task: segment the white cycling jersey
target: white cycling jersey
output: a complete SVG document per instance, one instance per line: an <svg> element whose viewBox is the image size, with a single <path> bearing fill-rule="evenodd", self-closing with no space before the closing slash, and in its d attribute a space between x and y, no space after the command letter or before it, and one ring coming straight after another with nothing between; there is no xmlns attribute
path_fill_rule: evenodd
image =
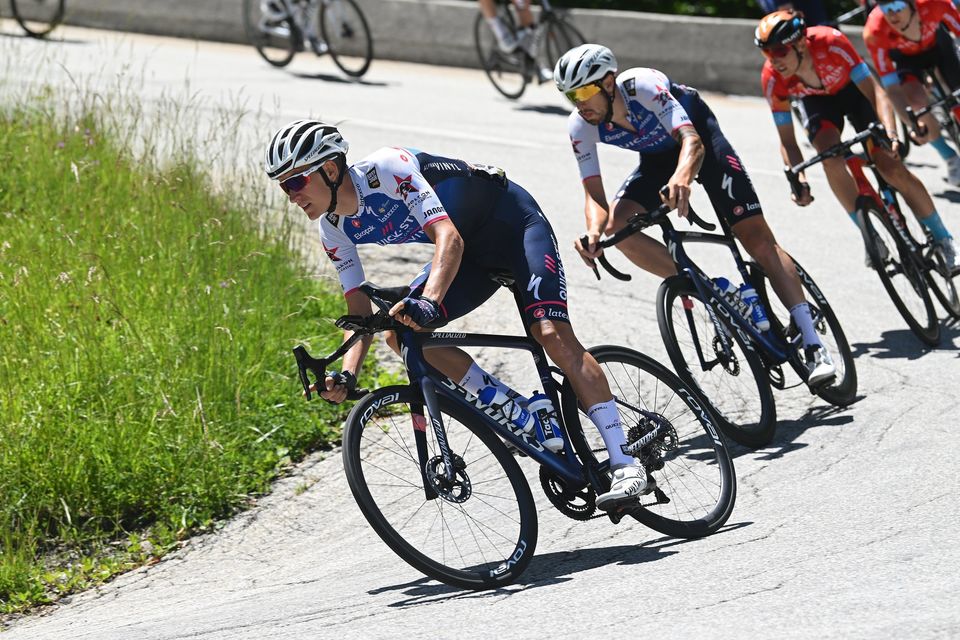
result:
<svg viewBox="0 0 960 640"><path fill-rule="evenodd" d="M428 180L423 176L417 150L385 147L374 152L348 168L356 193L359 205L357 215L345 216L329 213L321 218L319 227L321 240L327 256L335 267L345 295L354 290L365 280L364 271L356 248L356 244L400 244L412 242L429 243L429 239L423 230L431 224L448 218L448 214Z"/></svg>
<svg viewBox="0 0 960 640"><path fill-rule="evenodd" d="M624 129L612 123L590 124L574 109L568 120L568 130L582 179L601 175L596 145L601 142L644 153L656 153L676 148L678 144L672 134L681 126L693 124L685 109L671 92L672 83L667 76L658 70L647 68L632 68L616 76L616 86L627 106L627 117L636 132Z"/></svg>

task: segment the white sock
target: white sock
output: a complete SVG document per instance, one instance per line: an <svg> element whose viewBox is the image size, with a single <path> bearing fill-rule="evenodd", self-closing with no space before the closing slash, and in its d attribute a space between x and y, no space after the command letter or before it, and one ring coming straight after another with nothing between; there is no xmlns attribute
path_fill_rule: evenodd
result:
<svg viewBox="0 0 960 640"><path fill-rule="evenodd" d="M474 395L478 395L481 390L489 386L495 386L501 392L510 397L519 397L526 400L494 376L486 372L474 361L459 384L464 389Z"/></svg>
<svg viewBox="0 0 960 640"><path fill-rule="evenodd" d="M487 23L496 36L498 40L502 41L509 38L509 31L500 19L496 16L485 19Z"/></svg>
<svg viewBox="0 0 960 640"><path fill-rule="evenodd" d="M595 405L586 410L588 415L599 431L608 451L611 467L616 467L636 464L636 459L622 452L622 445L626 445L626 438L616 405L615 398Z"/></svg>
<svg viewBox="0 0 960 640"><path fill-rule="evenodd" d="M801 331L803 339L804 347L815 346L823 346L821 341L812 323L812 318L808 302L803 302L793 306L790 310L791 316Z"/></svg>

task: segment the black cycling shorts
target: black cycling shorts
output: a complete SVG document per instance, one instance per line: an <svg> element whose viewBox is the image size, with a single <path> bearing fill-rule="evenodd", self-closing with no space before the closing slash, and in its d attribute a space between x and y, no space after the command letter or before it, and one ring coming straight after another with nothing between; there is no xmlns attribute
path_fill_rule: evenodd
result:
<svg viewBox="0 0 960 640"><path fill-rule="evenodd" d="M842 132L846 116L857 132L861 132L878 119L877 115L871 103L853 82L849 83L835 95L804 96L799 101L799 109L803 125L807 133L808 139L812 141L824 127L832 127Z"/></svg>
<svg viewBox="0 0 960 640"><path fill-rule="evenodd" d="M898 50L890 51L890 57L896 67L901 82L912 80L922 81L926 72L933 69L939 69L951 92L960 87L960 61L958 57L953 38L946 26L941 23L936 35L936 44L928 50L915 55L904 55Z"/></svg>
<svg viewBox="0 0 960 640"><path fill-rule="evenodd" d="M500 285L490 277L490 272L507 272L513 277L521 293L523 318L527 326L542 320L555 320L569 323L565 274L552 228L532 196L516 183L509 182L508 187L496 203L492 215L479 228L475 229L465 244L464 253L459 270L441 303L441 312L444 319L450 321L470 313L493 295ZM430 270L428 263L411 285L415 292L422 287Z"/></svg>
<svg viewBox="0 0 960 640"><path fill-rule="evenodd" d="M762 213L758 197L750 179L739 157L722 132L715 116L696 90L680 85L673 85L670 90L687 112L705 147L705 156L699 173L696 179L704 188L717 214L731 227L742 220ZM679 159L680 147L670 151L653 154L641 154L639 167L624 181L615 199L627 199L637 202L647 211L651 211L661 205L659 192L676 170Z"/></svg>

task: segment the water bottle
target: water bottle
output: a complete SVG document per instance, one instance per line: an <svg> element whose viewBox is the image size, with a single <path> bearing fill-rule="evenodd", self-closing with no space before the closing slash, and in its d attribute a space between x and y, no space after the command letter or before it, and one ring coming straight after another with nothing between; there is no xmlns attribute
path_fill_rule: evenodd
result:
<svg viewBox="0 0 960 640"><path fill-rule="evenodd" d="M564 441L556 421L556 412L549 397L535 390L527 405L527 411L533 415L538 437L544 447L553 452L560 452L564 446Z"/></svg>
<svg viewBox="0 0 960 640"><path fill-rule="evenodd" d="M534 428L535 421L530 411L524 409L520 402L520 397L518 393L516 398L512 398L495 386L487 386L478 392L478 397L483 404L500 410L505 417L527 434Z"/></svg>
<svg viewBox="0 0 960 640"><path fill-rule="evenodd" d="M714 282L728 300L736 304L737 300L738 289L729 280L724 277L713 278Z"/></svg>
<svg viewBox="0 0 960 640"><path fill-rule="evenodd" d="M750 317L757 328L761 331L767 331L770 327L770 323L756 291L749 283L744 283L739 290L740 296L743 302L747 304L750 310Z"/></svg>

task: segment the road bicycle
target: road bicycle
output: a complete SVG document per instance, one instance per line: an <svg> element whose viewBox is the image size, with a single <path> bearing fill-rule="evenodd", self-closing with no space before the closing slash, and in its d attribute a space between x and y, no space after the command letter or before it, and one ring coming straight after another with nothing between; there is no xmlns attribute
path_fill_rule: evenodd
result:
<svg viewBox="0 0 960 640"><path fill-rule="evenodd" d="M16 21L27 34L36 38L43 38L58 26L63 21L65 10L65 0L11 0L11 7L13 16Z"/></svg>
<svg viewBox="0 0 960 640"><path fill-rule="evenodd" d="M519 46L512 52L507 53L500 50L493 32L480 12L477 16L474 27L475 44L481 66L498 92L510 99L517 99L523 94L528 84L535 79L542 83L550 79L540 75L540 68L552 71L555 64L562 54L570 49L586 42L585 37L571 22L566 10L553 8L549 0L542 0L541 10L533 33L532 44L527 51ZM508 0L498 3L497 14L501 21L516 35L519 23L514 5Z"/></svg>
<svg viewBox="0 0 960 640"><path fill-rule="evenodd" d="M910 125L914 131L925 133L927 128L919 122L919 118L932 112L940 128L941 132L946 134L953 143L955 149L960 150L960 124L957 119L957 114L953 111L960 103L960 88L951 93L946 90L934 66L925 70L924 77L920 79L930 98L929 105L918 110L914 110L910 105L906 107Z"/></svg>
<svg viewBox="0 0 960 640"><path fill-rule="evenodd" d="M893 303L912 331L921 341L930 346L938 345L940 337L940 325L931 296L930 290L952 317L960 319L960 302L956 288L941 251L935 244L930 233L911 216L903 216L895 189L885 181L870 159L869 144L890 148L884 127L879 123L874 123L858 134L793 167L785 169L795 195L800 193L799 172L830 157L843 157L858 186L857 217L871 266L876 272ZM863 145L865 155L854 154L850 149L859 144ZM864 167L872 169L876 186L865 176Z"/></svg>
<svg viewBox="0 0 960 640"><path fill-rule="evenodd" d="M782 365L788 362L805 385L808 376L801 334L789 312L771 292L767 277L760 265L744 260L726 221L720 216L721 234L676 230L668 216L671 207L663 205L649 213L638 213L631 217L623 228L598 244L605 248L613 246L627 237L655 225L661 226L665 244L677 268L677 275L664 279L659 288L657 298L658 325L666 350L681 379L700 390L715 409L721 430L732 439L748 447L763 447L774 438L776 423L776 409L772 389L788 389ZM825 296L806 270L794 259L799 278L810 306L814 326L837 369L835 378L815 387L811 391L831 404L842 407L852 403L856 397L857 376L852 354L842 328ZM685 242L707 243L725 246L730 250L741 278L755 289L768 316L770 327L763 331L754 323L748 306L739 296L726 294L721 285L690 259L684 247ZM601 254L598 262L615 278L626 281L632 278L612 267L605 255ZM690 208L687 219L705 231L715 231L716 225L704 221Z"/></svg>
<svg viewBox="0 0 960 640"><path fill-rule="evenodd" d="M363 336L389 330L396 331L410 384L356 391L351 397L359 399L346 420L342 443L344 465L349 486L365 518L384 542L406 562L428 576L457 587L471 589L497 588L515 581L534 556L538 534L537 512L528 482L507 446L538 464L541 488L555 509L578 522L606 516L615 524L627 515L665 535L694 539L714 533L728 520L735 502L736 484L732 462L705 400L663 366L635 350L605 345L589 349L607 375L630 443L623 448L643 465L656 488L635 502L596 515L596 495L609 489L610 470L605 447L561 370L549 364L542 348L530 335L516 336L438 332L417 333L389 318L388 309L410 291L406 287L386 289L365 282L360 288L380 310L370 317L342 316L336 325L356 332L327 358L313 359L301 345L294 349L306 397L328 376L327 368ZM442 346L487 347L530 352L542 387L557 411L555 430L563 439L563 448L555 453L508 419L500 407L486 404L426 363L423 350ZM495 280L512 288L519 310L520 296L509 276L498 274Z"/></svg>
<svg viewBox="0 0 960 640"><path fill-rule="evenodd" d="M335 63L347 76L359 78L367 72L373 57L373 42L366 18L354 0L244 0L244 18L247 37L264 59L273 66L283 67L290 63L296 53L309 47L317 56L329 53Z"/></svg>

